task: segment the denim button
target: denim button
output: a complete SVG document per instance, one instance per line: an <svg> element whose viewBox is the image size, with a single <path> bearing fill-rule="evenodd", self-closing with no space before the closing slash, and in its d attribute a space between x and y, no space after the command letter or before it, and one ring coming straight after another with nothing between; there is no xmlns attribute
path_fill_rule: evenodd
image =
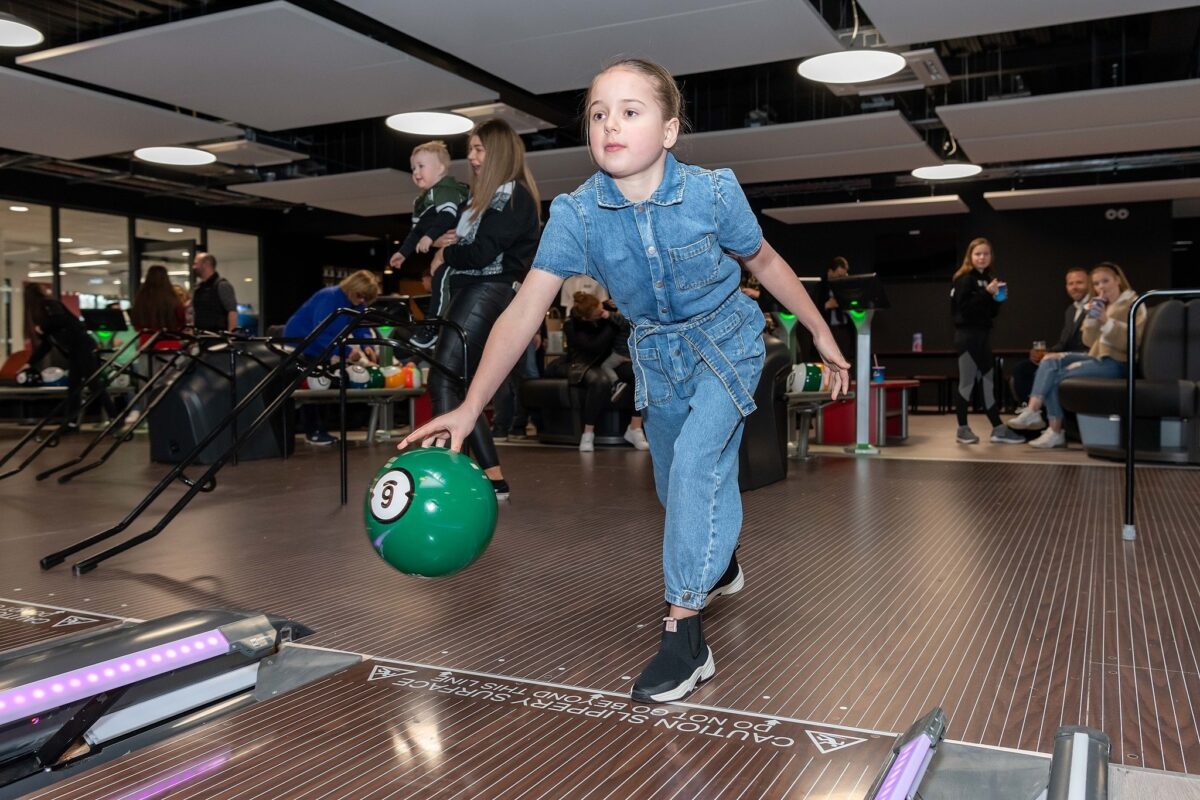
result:
<svg viewBox="0 0 1200 800"><path fill-rule="evenodd" d="M651 246L647 248L647 254L651 256L655 255L657 251L655 247Z"/></svg>
<svg viewBox="0 0 1200 800"><path fill-rule="evenodd" d="M662 281L658 281L654 284L656 288L663 288L664 284Z"/></svg>
<svg viewBox="0 0 1200 800"><path fill-rule="evenodd" d="M660 307L660 312L664 314L668 312L668 310L666 307L662 307L661 309Z"/></svg>

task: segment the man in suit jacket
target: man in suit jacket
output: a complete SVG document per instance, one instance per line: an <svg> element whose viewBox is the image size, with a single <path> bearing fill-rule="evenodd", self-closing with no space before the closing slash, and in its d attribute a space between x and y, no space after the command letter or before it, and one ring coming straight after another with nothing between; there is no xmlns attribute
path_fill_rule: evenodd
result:
<svg viewBox="0 0 1200 800"><path fill-rule="evenodd" d="M1065 310L1063 324L1058 340L1048 348L1045 352L1086 352L1088 348L1083 344L1081 330L1090 293L1089 288L1088 271L1082 268L1072 268L1065 275L1065 289L1072 302ZM1019 363L1013 368L1012 385L1014 396L1023 405L1028 402L1037 368L1045 353L1031 350L1028 360Z"/></svg>

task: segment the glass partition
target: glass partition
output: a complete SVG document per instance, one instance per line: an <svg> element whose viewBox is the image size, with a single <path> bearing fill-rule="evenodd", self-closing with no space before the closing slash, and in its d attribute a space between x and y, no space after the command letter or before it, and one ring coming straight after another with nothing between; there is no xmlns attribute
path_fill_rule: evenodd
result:
<svg viewBox="0 0 1200 800"><path fill-rule="evenodd" d="M196 244L202 240L200 227L185 224L138 218L135 222L135 233L140 257L138 274L144 277L147 267L158 264L166 267L172 282L182 286L190 292L193 287L191 266Z"/></svg>
<svg viewBox="0 0 1200 800"><path fill-rule="evenodd" d="M236 294L239 312L238 326L260 334L259 319L261 304L260 289L259 241L257 236L212 229L207 230L207 251L217 259L218 273L232 284Z"/></svg>
<svg viewBox="0 0 1200 800"><path fill-rule="evenodd" d="M77 306L79 310L117 306L127 310L132 292L128 282L130 257L128 251L128 225L126 217L63 208L60 212L58 248L60 260L62 301L69 307Z"/></svg>
<svg viewBox="0 0 1200 800"><path fill-rule="evenodd" d="M0 324L0 351L5 359L13 353L24 349L29 338L25 329L22 292L26 282L44 283L48 288L52 283L51 207L0 199Z"/></svg>

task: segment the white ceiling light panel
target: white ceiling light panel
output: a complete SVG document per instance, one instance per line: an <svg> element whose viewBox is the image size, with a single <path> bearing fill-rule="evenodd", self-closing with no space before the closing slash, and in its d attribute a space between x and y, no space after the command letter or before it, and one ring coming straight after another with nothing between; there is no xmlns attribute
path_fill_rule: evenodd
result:
<svg viewBox="0 0 1200 800"><path fill-rule="evenodd" d="M536 94L586 87L595 73L615 56L644 56L659 62L678 75L798 58L842 48L842 44L810 3L793 0L658 0L611 0L605 3L551 2L533 0L481 3L476 0L440 0L436 2L397 2L393 0L342 0L342 3Z"/></svg>
<svg viewBox="0 0 1200 800"><path fill-rule="evenodd" d="M882 219L918 217L969 213L969 208L958 195L909 198L850 203L827 204L763 209L763 214L786 224L822 223Z"/></svg>
<svg viewBox="0 0 1200 800"><path fill-rule="evenodd" d="M0 67L0 93L5 109L0 127L0 147L50 157L70 160L127 152L143 146L172 145L230 137L242 133L239 129L80 88L16 70Z"/></svg>
<svg viewBox="0 0 1200 800"><path fill-rule="evenodd" d="M1043 0L957 0L951 3L935 0L861 0L860 4L885 40L891 46L1018 30L1182 8L1194 5L1194 0L1087 0L1083 2L1047 2Z"/></svg>
<svg viewBox="0 0 1200 800"><path fill-rule="evenodd" d="M1200 145L1200 80L1186 80L939 107L935 110L962 148L974 162L991 163L1181 148Z"/></svg>
<svg viewBox="0 0 1200 800"><path fill-rule="evenodd" d="M406 111L489 101L498 96L492 91L281 0L160 25L21 56L18 64L210 114L269 131L367 118Z"/></svg>

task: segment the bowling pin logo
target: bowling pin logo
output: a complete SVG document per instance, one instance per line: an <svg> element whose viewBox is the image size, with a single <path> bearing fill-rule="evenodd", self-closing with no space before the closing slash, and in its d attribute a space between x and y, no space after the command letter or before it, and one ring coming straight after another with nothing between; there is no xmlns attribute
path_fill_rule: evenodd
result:
<svg viewBox="0 0 1200 800"><path fill-rule="evenodd" d="M393 469L383 474L372 487L371 494L370 510L373 517L383 523L390 523L400 518L410 508L414 492L414 485L412 477L408 471L403 469Z"/></svg>

